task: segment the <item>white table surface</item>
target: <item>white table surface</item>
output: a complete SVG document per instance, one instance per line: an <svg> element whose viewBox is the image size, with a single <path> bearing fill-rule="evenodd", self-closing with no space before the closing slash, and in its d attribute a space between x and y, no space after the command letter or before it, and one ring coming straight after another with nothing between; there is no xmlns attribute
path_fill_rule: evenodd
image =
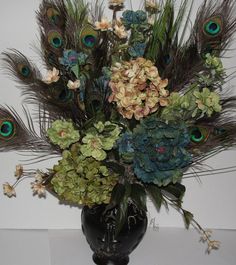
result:
<svg viewBox="0 0 236 265"><path fill-rule="evenodd" d="M209 254L205 254L206 245L199 242L199 234L194 230L187 231L183 229L175 228L161 228L154 230L150 228L147 232L139 247L130 255L130 261L129 265L236 265L236 231L218 230L214 230L214 238L222 242L220 249ZM93 265L92 257L92 253L81 231L82 230L0 230L0 264L3 265Z"/></svg>

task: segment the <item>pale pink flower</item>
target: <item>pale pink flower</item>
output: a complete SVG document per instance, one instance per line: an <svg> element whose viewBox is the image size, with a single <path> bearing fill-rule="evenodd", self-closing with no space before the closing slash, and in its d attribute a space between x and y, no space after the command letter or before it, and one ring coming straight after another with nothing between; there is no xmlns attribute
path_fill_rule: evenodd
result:
<svg viewBox="0 0 236 265"><path fill-rule="evenodd" d="M43 81L44 83L49 84L58 82L59 78L60 80L60 75L58 74L60 74L59 70L57 70L54 66L52 71L50 70L48 71L47 76Z"/></svg>
<svg viewBox="0 0 236 265"><path fill-rule="evenodd" d="M69 79L67 86L68 88L72 90L76 90L80 87L81 83L80 80L77 80L74 82L70 80Z"/></svg>
<svg viewBox="0 0 236 265"><path fill-rule="evenodd" d="M110 30L112 27L111 22L109 22L106 18L102 18L101 21L99 21L95 22L95 27L97 30L106 31Z"/></svg>
<svg viewBox="0 0 236 265"><path fill-rule="evenodd" d="M126 27L122 26L115 25L114 29L114 33L121 39L126 39L128 37L128 33L125 28Z"/></svg>

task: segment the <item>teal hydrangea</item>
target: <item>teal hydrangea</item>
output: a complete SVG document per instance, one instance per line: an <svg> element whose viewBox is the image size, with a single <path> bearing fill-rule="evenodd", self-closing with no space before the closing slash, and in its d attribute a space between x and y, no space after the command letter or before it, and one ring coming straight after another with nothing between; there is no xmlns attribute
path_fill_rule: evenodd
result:
<svg viewBox="0 0 236 265"><path fill-rule="evenodd" d="M186 147L190 141L189 133L185 124L183 123L175 123L173 122L168 124L154 117L149 117L140 122L142 123L134 129L133 137L134 161L134 171L137 177L145 183L153 183L162 186L168 185L170 182L175 183L180 180L183 174L183 169L189 165L191 161L191 156L186 149Z"/></svg>
<svg viewBox="0 0 236 265"><path fill-rule="evenodd" d="M146 24L147 22L147 16L146 12L145 12L141 10L135 11L129 10L125 10L127 11L123 12L122 19L122 21L127 30L128 29L129 29L134 25Z"/></svg>

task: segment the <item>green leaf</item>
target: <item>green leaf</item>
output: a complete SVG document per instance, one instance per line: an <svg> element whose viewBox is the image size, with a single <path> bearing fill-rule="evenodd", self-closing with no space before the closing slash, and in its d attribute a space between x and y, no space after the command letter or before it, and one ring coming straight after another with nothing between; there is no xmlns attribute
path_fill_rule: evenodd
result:
<svg viewBox="0 0 236 265"><path fill-rule="evenodd" d="M119 234L123 227L126 221L128 205L129 205L129 200L131 193L131 185L128 183L126 183L125 186L125 192L124 196L123 196L118 208L116 218L116 228L115 235L117 236Z"/></svg>
<svg viewBox="0 0 236 265"><path fill-rule="evenodd" d="M95 128L96 127L92 126L100 121L105 122L105 118L104 113L100 112L97 112L95 116L94 116L90 119L84 123L83 127L86 131L90 129L90 128L94 128L95 130Z"/></svg>
<svg viewBox="0 0 236 265"><path fill-rule="evenodd" d="M115 234L117 236L119 234L123 227L125 223L126 219L128 206L128 202L127 200L123 200L119 205L119 206L116 217L116 227L115 225L116 229Z"/></svg>
<svg viewBox="0 0 236 265"><path fill-rule="evenodd" d="M106 208L106 211L111 209L120 204L122 201L125 195L126 191L126 189L124 185L119 183L114 187L114 188L111 195L111 199L109 204Z"/></svg>
<svg viewBox="0 0 236 265"><path fill-rule="evenodd" d="M161 189L156 185L152 184L148 184L147 186L146 184L146 189L148 193L152 199L158 210L160 209L163 201L163 196L161 192Z"/></svg>
<svg viewBox="0 0 236 265"><path fill-rule="evenodd" d="M183 211L183 216L185 223L186 228L189 229L189 227L194 217L192 213L188 211L184 210Z"/></svg>
<svg viewBox="0 0 236 265"><path fill-rule="evenodd" d="M110 169L116 173L120 174L119 175L123 176L125 172L125 167L116 162L112 161L107 161L109 162L104 161L104 164Z"/></svg>
<svg viewBox="0 0 236 265"><path fill-rule="evenodd" d="M79 65L78 64L76 65L71 68L72 72L76 75L77 79L79 79Z"/></svg>
<svg viewBox="0 0 236 265"><path fill-rule="evenodd" d="M172 195L173 196L170 196L174 198L170 198L176 200L181 201L184 195L186 190L185 186L179 183L174 184L172 183L167 186L162 188L163 191L168 193L168 195Z"/></svg>
<svg viewBox="0 0 236 265"><path fill-rule="evenodd" d="M137 208L141 209L141 210L146 212L147 211L146 200L147 197L146 194L144 187L138 184L132 184L131 189L131 198L133 202L137 207Z"/></svg>

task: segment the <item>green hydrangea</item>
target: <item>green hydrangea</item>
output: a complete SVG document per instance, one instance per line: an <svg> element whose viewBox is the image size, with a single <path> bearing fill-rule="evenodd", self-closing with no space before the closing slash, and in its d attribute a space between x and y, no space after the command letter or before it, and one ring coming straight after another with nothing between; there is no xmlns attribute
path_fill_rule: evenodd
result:
<svg viewBox="0 0 236 265"><path fill-rule="evenodd" d="M216 85L216 81L215 77L209 74L209 75L202 74L198 74L198 82L201 87L214 87ZM220 81L219 79L220 83L223 83Z"/></svg>
<svg viewBox="0 0 236 265"><path fill-rule="evenodd" d="M86 205L90 207L96 204L108 204L110 200L112 191L114 187L118 181L118 175L112 172L105 166L91 157L87 158L83 156L78 156L79 144L78 146L74 145L71 151L64 151L62 160L60 160L58 165L55 165L53 169L55 173L51 182L53 186L54 190L58 195L60 199L66 201L70 203L82 205Z"/></svg>
<svg viewBox="0 0 236 265"><path fill-rule="evenodd" d="M52 143L57 145L61 147L60 148L64 149L68 148L71 144L76 142L80 140L80 135L79 131L75 130L72 122L59 120L55 120L57 121L53 122L51 128L48 129L47 134L49 138Z"/></svg>
<svg viewBox="0 0 236 265"><path fill-rule="evenodd" d="M82 143L80 150L84 157L92 157L98 161L102 161L106 159L107 155L106 151L108 151L112 149L115 143L119 138L119 137L121 130L118 125L115 124L108 121L104 123L103 122L99 122L92 127L87 132L85 136L82 140L83 145Z"/></svg>
<svg viewBox="0 0 236 265"><path fill-rule="evenodd" d="M220 104L220 98L219 94L215 92L211 92L208 88L204 88L202 92L198 91L200 90L198 89L193 92L193 94L196 99L196 103L198 108L195 110L192 116L192 117L196 117L200 110L200 113L201 111L200 117L202 117L206 114L209 117L211 117L214 112L219 112L222 110L222 106Z"/></svg>
<svg viewBox="0 0 236 265"><path fill-rule="evenodd" d="M201 91L198 89L191 90L184 95L180 95L179 93L175 92L171 93L169 99L169 105L162 110L161 118L168 121L172 121L182 119L197 118L201 118L205 115L211 117L214 112L219 112L223 109L220 104L220 98L219 94L215 92L211 92L208 88L205 88Z"/></svg>
<svg viewBox="0 0 236 265"><path fill-rule="evenodd" d="M170 121L181 119L182 119L187 115L188 115L193 112L196 108L196 103L194 97L189 93L185 95L181 96L179 93L175 92L174 92L172 93L171 93L169 99L168 97L169 102L168 106L165 107L162 112L161 117L162 119Z"/></svg>
<svg viewBox="0 0 236 265"><path fill-rule="evenodd" d="M213 74L222 75L224 73L224 69L221 59L215 56L210 54L209 52L207 55L206 53L206 59L205 61L206 67L211 69L215 71L215 73Z"/></svg>

